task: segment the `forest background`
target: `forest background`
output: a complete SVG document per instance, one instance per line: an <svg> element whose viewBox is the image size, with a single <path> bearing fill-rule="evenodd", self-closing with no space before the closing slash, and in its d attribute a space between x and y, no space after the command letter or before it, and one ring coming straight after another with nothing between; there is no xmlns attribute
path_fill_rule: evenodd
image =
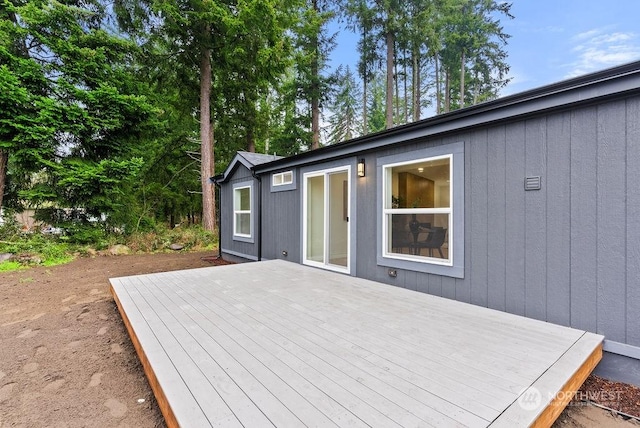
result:
<svg viewBox="0 0 640 428"><path fill-rule="evenodd" d="M238 150L291 155L421 119L426 109L440 114L494 98L508 82L507 43L503 22L512 18L509 3L492 0L97 0L0 0L0 206L5 214L32 208L41 222L65 231L66 239L80 241L111 234L129 234L177 224L198 224L210 232L216 229L215 188L208 178L223 170ZM328 29L337 21L357 35L357 67L327 68L337 35Z"/></svg>

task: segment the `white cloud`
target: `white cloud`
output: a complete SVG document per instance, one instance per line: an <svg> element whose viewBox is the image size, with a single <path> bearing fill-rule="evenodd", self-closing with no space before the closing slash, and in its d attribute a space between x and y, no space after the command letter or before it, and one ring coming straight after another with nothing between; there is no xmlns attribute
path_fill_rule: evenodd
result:
<svg viewBox="0 0 640 428"><path fill-rule="evenodd" d="M603 31L600 29L593 29L595 30L591 30L584 32L578 34L573 37L574 40L581 40L590 39L600 34Z"/></svg>
<svg viewBox="0 0 640 428"><path fill-rule="evenodd" d="M636 60L640 58L640 46L638 34L631 32L607 32L607 29L602 28L590 30L576 35L570 40L576 45L571 49L577 56L575 61L567 65L570 69L565 77L574 77Z"/></svg>

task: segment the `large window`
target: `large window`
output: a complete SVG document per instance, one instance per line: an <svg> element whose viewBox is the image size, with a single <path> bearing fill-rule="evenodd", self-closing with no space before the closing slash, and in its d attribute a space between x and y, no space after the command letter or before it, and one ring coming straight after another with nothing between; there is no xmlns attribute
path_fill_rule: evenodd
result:
<svg viewBox="0 0 640 428"><path fill-rule="evenodd" d="M464 158L465 142L455 142L439 145L424 144L418 149L379 157L376 162L377 170L377 209L378 229L376 242L377 254L377 265L391 268L459 278L464 278L465 262L464 210L465 200Z"/></svg>
<svg viewBox="0 0 640 428"><path fill-rule="evenodd" d="M252 203L251 198L251 186L245 186L243 187L238 187L234 188L233 206L234 212L234 237L251 238L252 234L251 207Z"/></svg>
<svg viewBox="0 0 640 428"><path fill-rule="evenodd" d="M389 257L451 266L453 261L452 223L452 159L453 155L443 155L405 162L383 165L384 204L383 209L383 244L384 256Z"/></svg>

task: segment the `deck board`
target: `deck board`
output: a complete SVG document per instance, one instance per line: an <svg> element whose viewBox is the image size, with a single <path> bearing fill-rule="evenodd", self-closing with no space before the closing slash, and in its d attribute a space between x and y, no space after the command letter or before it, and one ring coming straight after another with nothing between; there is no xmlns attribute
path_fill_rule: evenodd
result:
<svg viewBox="0 0 640 428"><path fill-rule="evenodd" d="M592 366L602 341L602 336L330 272L281 261L270 261L111 279L113 293L141 358L148 359L147 375L158 380L153 392L165 395L168 409L161 409L181 426L274 426L281 427L310 426L387 426L410 427L437 426L525 426L554 417L554 394L574 385ZM538 408L522 408L519 399L526 389L537 388L545 398Z"/></svg>
<svg viewBox="0 0 640 428"><path fill-rule="evenodd" d="M297 337L301 334L299 328L307 326L309 333L305 335L312 339L305 347L319 353L316 343L335 352L340 352L342 359L354 365L387 378L392 378L389 384L402 383L402 390L406 391L408 387L407 383L412 383L419 387L425 388L422 392L436 391L439 395L454 397L459 400L468 396L468 407L478 406L479 412L485 407L481 402L485 399L492 404L496 397L500 395L500 391L492 390L492 397L486 398L484 394L477 396L478 391L470 391L450 388L451 382L462 379L467 387L475 385L481 388L488 379L468 379L466 375L456 372L447 377L440 374L449 372L446 366L432 364L428 371L420 367L431 362L418 355L412 360L408 359L387 351L388 347L375 345L370 342L364 343L359 335L349 336L349 340L342 339L338 334L334 334L317 324L310 324L301 318L296 319L285 315L286 308L283 304L280 311L270 311L264 310L267 306L264 299L260 299L260 306L264 309L260 312L253 311L260 319L261 325L266 325L290 339ZM389 375L391 361L400 361L401 367L396 368L407 367L414 371L404 370L403 376L395 375ZM434 408L441 408L448 403L441 399ZM509 394L506 402L511 402L517 394ZM298 326L293 333L289 326L294 323ZM428 376L420 379L420 372ZM446 414L452 410L445 407ZM405 350L401 350L401 354L405 354Z"/></svg>

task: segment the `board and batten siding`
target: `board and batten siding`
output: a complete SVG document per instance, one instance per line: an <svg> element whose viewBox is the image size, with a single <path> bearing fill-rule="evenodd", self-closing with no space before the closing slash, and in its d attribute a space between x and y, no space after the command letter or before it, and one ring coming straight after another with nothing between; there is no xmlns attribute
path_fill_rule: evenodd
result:
<svg viewBox="0 0 640 428"><path fill-rule="evenodd" d="M257 240L258 226L257 222L259 209L259 200L256 193L258 190L257 181L252 175L251 171L239 163L230 180L221 187L220 192L220 199L221 221L220 230L221 234L220 239L223 252L227 251L233 256L243 256L248 259L257 260L258 255ZM233 239L234 232L233 227L234 212L233 208L234 186L237 183L253 182L252 209L252 218L254 235L253 237L254 243L240 241Z"/></svg>
<svg viewBox="0 0 640 428"><path fill-rule="evenodd" d="M440 137L408 142L358 154L353 160L364 158L367 166L364 179L352 174L358 212L354 274L360 277L507 312L606 335L608 340L640 347L640 98L631 97L536 116L452 133ZM382 226L378 224L376 161L380 157L464 141L465 260L464 279L398 269L396 278L388 276L388 268L377 264L376 230ZM300 234L302 230L300 206L302 184L299 176L297 190L272 193L263 185L263 258L280 258L300 263ZM541 190L525 191L524 182L528 176L541 176ZM323 163L313 165L322 170Z"/></svg>
<svg viewBox="0 0 640 428"><path fill-rule="evenodd" d="M465 275L463 279L399 270L396 278L389 277L386 267L376 266L376 246L372 241L372 231L379 227L375 216L376 180L374 168L367 168L367 178L359 180L357 251L357 276L533 318L603 334L610 340L640 347L640 100L635 97L468 131L366 154L366 164L375 164L376 157L464 140L465 146ZM527 176L541 176L542 190L524 191L524 181Z"/></svg>
<svg viewBox="0 0 640 428"><path fill-rule="evenodd" d="M269 185L271 174L263 175L262 198L263 207L262 220L262 257L267 260L280 259L301 263L300 236L302 232L301 215L301 205L302 185L298 169L293 173L298 175L296 179L297 187L293 190L272 192ZM286 252L285 256L282 251Z"/></svg>

